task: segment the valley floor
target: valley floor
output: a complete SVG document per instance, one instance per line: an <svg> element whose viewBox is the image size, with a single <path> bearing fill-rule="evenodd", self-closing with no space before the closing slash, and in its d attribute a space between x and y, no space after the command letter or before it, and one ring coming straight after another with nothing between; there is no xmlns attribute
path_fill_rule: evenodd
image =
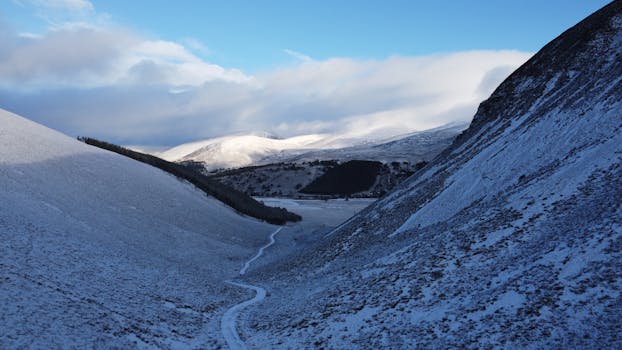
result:
<svg viewBox="0 0 622 350"><path fill-rule="evenodd" d="M270 235L268 243L260 248L257 254L251 258L244 264L239 273L239 278L234 281L227 281L226 283L247 290L255 295L229 308L223 315L221 322L221 330L224 340L231 349L246 349L246 345L240 332L239 326L249 332L244 326L249 317L239 320L241 314L248 316L254 307L262 307L257 305L264 301L270 290L269 281L260 282L253 285L240 282L248 271L252 274L252 269L258 266L268 267L273 264L309 247L319 238L329 233L337 225L366 207L374 200L367 199L343 200L296 200L277 198L256 198L268 205L283 207L303 215L304 221L279 228ZM265 288L261 286L256 284L262 284Z"/></svg>
<svg viewBox="0 0 622 350"><path fill-rule="evenodd" d="M253 262L254 269L272 265L305 251L334 229L365 208L377 199L360 198L352 199L310 200L264 197L256 197L256 199L270 206L282 207L304 217L301 222L287 225L279 235L275 245L257 261ZM248 272L251 274L253 269Z"/></svg>

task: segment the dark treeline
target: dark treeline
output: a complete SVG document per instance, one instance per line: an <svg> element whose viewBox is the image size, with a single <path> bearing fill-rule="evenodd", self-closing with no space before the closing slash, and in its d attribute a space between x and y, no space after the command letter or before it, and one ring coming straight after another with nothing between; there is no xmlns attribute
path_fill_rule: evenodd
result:
<svg viewBox="0 0 622 350"><path fill-rule="evenodd" d="M351 195L355 193L367 190L374 184L383 164L376 161L352 160L332 167L300 191L303 193L310 194L331 195L329 194Z"/></svg>
<svg viewBox="0 0 622 350"><path fill-rule="evenodd" d="M138 152L113 144L87 137L78 137L78 140L90 145L117 153L141 162L151 165L187 181L191 183L201 190L226 204L241 213L265 221L269 223L282 225L289 221L295 222L300 221L302 217L283 208L270 207L263 204L242 192L234 189L204 175L188 167L175 163L164 160L155 156Z"/></svg>

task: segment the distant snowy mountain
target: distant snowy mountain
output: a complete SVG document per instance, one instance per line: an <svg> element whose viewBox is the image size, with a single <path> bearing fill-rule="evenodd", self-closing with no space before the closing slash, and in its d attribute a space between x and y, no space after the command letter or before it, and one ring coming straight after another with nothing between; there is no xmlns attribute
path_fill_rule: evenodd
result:
<svg viewBox="0 0 622 350"><path fill-rule="evenodd" d="M308 135L285 139L279 139L266 137L255 135L237 135L222 137L191 143L181 145L155 155L169 161L188 161L203 162L208 169L229 168L233 168L251 165L269 155L285 151L296 152L306 149L312 149L316 147L317 143L324 138L322 135Z"/></svg>
<svg viewBox="0 0 622 350"><path fill-rule="evenodd" d="M429 161L439 154L452 143L453 139L468 127L469 123L454 123L427 130L396 136L378 141L374 141L347 147L314 150L292 155L285 152L266 157L261 162L266 163L273 163L280 162L293 163L310 162L316 160L333 160L344 161L360 159L379 161L384 163L399 162L408 162L414 164L423 161Z"/></svg>
<svg viewBox="0 0 622 350"><path fill-rule="evenodd" d="M166 151L154 154L164 159L177 162L186 161L202 162L208 170L236 168L253 165L263 165L282 162L299 163L317 160L344 160L361 159L387 161L404 161L417 162L431 159L447 147L458 133L466 128L469 124L460 123L391 138L376 138L356 137L345 135L317 134L306 135L283 139L279 139L272 135L262 134L228 136L180 145Z"/></svg>
<svg viewBox="0 0 622 350"><path fill-rule="evenodd" d="M240 296L240 289L222 282L236 275L241 265L263 242L274 226L245 218L191 186L155 168L87 145L5 111L0 113L0 349L103 348L217 348L223 345L218 329L220 314Z"/></svg>
<svg viewBox="0 0 622 350"><path fill-rule="evenodd" d="M364 139L333 135L310 135L287 139L266 138L254 135L224 137L207 141L182 145L160 154L160 156L190 165L198 170L216 178L220 182L253 196L273 196L293 198L307 198L311 195L303 193L305 188L332 168L341 163L364 160L383 163L377 172L375 182L367 189L357 193L357 197L377 197L389 191L419 168L425 162L429 161L450 145L456 136L469 126L465 123L455 123L432 129L379 140ZM327 196L340 196L337 192Z"/></svg>
<svg viewBox="0 0 622 350"><path fill-rule="evenodd" d="M328 235L315 249L295 257L276 270L267 268L247 276L258 281L271 281L272 294L247 323L248 344L260 348L363 348L367 349L446 348L589 349L622 348L622 126L622 1L615 1L559 36L509 77L480 106L469 129L455 140L451 147L395 190Z"/></svg>

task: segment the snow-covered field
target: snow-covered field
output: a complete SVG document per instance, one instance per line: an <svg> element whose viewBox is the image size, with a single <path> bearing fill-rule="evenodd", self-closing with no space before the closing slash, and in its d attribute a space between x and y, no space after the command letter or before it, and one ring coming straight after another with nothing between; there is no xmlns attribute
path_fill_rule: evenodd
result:
<svg viewBox="0 0 622 350"><path fill-rule="evenodd" d="M269 206L282 207L288 210L298 213L303 216L305 225L318 225L326 227L332 227L340 224L346 219L354 215L377 200L375 199L362 198L344 199L316 200L309 200L282 198L261 197L254 197Z"/></svg>

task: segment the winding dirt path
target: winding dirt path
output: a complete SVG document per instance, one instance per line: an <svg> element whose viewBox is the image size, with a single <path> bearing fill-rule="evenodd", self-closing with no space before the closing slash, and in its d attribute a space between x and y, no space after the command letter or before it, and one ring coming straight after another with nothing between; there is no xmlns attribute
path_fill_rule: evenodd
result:
<svg viewBox="0 0 622 350"><path fill-rule="evenodd" d="M246 262L242 268L239 273L240 275L244 275L250 266L250 264L261 256L262 256L265 249L269 247L275 243L275 237L283 228L284 227L280 227L272 233L269 237L269 243L261 247L256 255Z"/></svg>

